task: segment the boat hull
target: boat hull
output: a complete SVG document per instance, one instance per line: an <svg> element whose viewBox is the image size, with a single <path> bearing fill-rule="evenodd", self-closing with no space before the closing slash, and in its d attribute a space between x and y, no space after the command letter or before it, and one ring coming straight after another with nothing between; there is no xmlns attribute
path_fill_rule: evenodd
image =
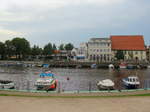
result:
<svg viewBox="0 0 150 112"><path fill-rule="evenodd" d="M114 87L112 86L108 86L98 85L98 89L101 90L114 90Z"/></svg>
<svg viewBox="0 0 150 112"><path fill-rule="evenodd" d="M36 85L37 90L41 90L52 91L56 90L57 86L57 82L55 81L56 82L50 85Z"/></svg>
<svg viewBox="0 0 150 112"><path fill-rule="evenodd" d="M15 87L15 85L12 81L0 80L0 88L3 89L14 89Z"/></svg>
<svg viewBox="0 0 150 112"><path fill-rule="evenodd" d="M138 89L139 87L139 85L127 84L129 85L125 85L125 88L128 89Z"/></svg>

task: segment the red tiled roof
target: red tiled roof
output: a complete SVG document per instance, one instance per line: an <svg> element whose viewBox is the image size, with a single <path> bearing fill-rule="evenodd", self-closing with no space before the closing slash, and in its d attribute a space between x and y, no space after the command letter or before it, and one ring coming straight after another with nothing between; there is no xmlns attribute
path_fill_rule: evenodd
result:
<svg viewBox="0 0 150 112"><path fill-rule="evenodd" d="M145 46L143 36L137 35L139 36L111 36L112 46L112 50L145 50Z"/></svg>

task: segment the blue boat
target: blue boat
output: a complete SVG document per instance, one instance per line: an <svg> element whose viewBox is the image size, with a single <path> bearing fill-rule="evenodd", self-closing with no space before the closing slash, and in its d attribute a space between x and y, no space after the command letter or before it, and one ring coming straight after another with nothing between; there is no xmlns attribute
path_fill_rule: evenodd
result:
<svg viewBox="0 0 150 112"><path fill-rule="evenodd" d="M140 84L139 78L136 76L130 76L122 79L124 86L128 89L135 89L139 88Z"/></svg>

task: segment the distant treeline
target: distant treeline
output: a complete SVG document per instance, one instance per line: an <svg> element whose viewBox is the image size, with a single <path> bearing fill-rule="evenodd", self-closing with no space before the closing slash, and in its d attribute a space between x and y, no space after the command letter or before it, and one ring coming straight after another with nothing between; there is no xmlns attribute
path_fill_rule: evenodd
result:
<svg viewBox="0 0 150 112"><path fill-rule="evenodd" d="M30 42L24 38L21 38L18 37L14 38L12 40L8 40L3 43L4 42L0 42L0 59L4 60L7 59L12 59L14 56L14 58L19 60L22 59L26 59L28 55L29 56L34 56L32 57L39 55L45 55L45 56L54 54L57 52L55 51L62 50L66 50L68 51L73 49L74 48L73 44L70 43L66 44L61 44L61 45L57 47L56 45L49 42L50 43L46 44L43 48L41 48L37 45L35 45L32 47L30 46Z"/></svg>

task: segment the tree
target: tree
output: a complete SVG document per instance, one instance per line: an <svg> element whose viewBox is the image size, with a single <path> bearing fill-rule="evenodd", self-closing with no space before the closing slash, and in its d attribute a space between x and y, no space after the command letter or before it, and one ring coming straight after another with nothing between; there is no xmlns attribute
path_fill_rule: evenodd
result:
<svg viewBox="0 0 150 112"><path fill-rule="evenodd" d="M3 59L5 58L5 44L1 42L0 43L0 58Z"/></svg>
<svg viewBox="0 0 150 112"><path fill-rule="evenodd" d="M73 49L74 48L73 44L69 43L65 45L65 50L69 51Z"/></svg>
<svg viewBox="0 0 150 112"><path fill-rule="evenodd" d="M62 44L59 46L59 50L64 50L64 44Z"/></svg>
<svg viewBox="0 0 150 112"><path fill-rule="evenodd" d="M32 49L31 47L31 54L32 56L41 55L42 53L42 48L41 48L38 46L34 45Z"/></svg>
<svg viewBox="0 0 150 112"><path fill-rule="evenodd" d="M132 60L134 56L132 51L131 51L128 53L131 60Z"/></svg>
<svg viewBox="0 0 150 112"><path fill-rule="evenodd" d="M13 39L12 42L13 47L14 45L14 51L16 52L13 52L17 55L15 56L20 59L25 57L26 54L27 56L30 52L30 44L25 38L21 38L17 37Z"/></svg>
<svg viewBox="0 0 150 112"><path fill-rule="evenodd" d="M9 58L14 55L14 51L15 49L12 43L12 41L8 40L6 40L5 43L5 48L7 57Z"/></svg>
<svg viewBox="0 0 150 112"><path fill-rule="evenodd" d="M118 50L115 56L117 59L118 60L124 59L124 55L123 51L119 50Z"/></svg>
<svg viewBox="0 0 150 112"><path fill-rule="evenodd" d="M51 55L53 52L53 48L51 43L48 43L48 44L44 46L43 54L46 55Z"/></svg>

